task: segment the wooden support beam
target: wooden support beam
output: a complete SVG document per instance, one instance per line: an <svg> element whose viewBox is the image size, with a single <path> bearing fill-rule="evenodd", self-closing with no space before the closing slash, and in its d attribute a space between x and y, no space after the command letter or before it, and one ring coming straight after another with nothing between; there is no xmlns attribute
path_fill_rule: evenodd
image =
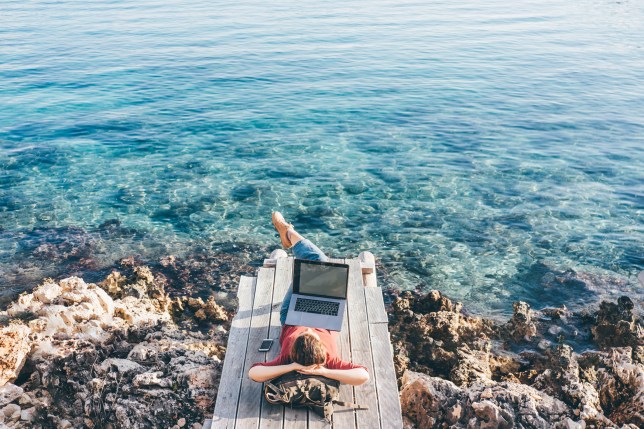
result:
<svg viewBox="0 0 644 429"><path fill-rule="evenodd" d="M377 280L375 266L375 257L370 251L364 251L359 254L358 260L360 261L360 265L363 277L363 283L365 287L377 287Z"/></svg>
<svg viewBox="0 0 644 429"><path fill-rule="evenodd" d="M286 252L282 249L276 249L271 252L269 258L263 260L263 267L268 268L272 268L276 266L277 264L277 260L281 258L287 258L288 256Z"/></svg>

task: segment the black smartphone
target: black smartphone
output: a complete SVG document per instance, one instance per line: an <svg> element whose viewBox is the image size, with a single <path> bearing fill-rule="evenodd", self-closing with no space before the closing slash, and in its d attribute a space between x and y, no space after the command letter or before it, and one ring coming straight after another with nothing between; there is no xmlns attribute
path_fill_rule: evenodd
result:
<svg viewBox="0 0 644 429"><path fill-rule="evenodd" d="M268 352L271 348L274 341L273 339L264 339L261 344L258 350L258 351L263 352Z"/></svg>

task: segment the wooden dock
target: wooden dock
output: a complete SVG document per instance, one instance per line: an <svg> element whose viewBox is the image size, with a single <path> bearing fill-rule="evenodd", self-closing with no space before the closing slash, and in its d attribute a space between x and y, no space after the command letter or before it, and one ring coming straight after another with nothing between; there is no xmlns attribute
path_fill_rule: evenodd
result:
<svg viewBox="0 0 644 429"><path fill-rule="evenodd" d="M238 292L239 307L231 325L226 354L213 417L205 422L204 429L330 429L401 429L403 425L388 328L388 319L385 310L381 288L377 287L374 258L370 252L362 252L358 258L330 260L348 264L350 268L347 312L338 345L343 360L349 360L367 367L370 375L370 381L360 386L342 385L340 400L367 405L369 410L357 410L336 406L331 426L313 412L271 405L263 399L263 385L249 379L247 375L250 366L255 362L273 360L280 352L278 340L281 328L279 314L283 298L292 280L293 258L287 256L283 250L274 251L259 270L256 277L241 276ZM262 353L256 351L263 338L272 338L276 340L270 352Z"/></svg>

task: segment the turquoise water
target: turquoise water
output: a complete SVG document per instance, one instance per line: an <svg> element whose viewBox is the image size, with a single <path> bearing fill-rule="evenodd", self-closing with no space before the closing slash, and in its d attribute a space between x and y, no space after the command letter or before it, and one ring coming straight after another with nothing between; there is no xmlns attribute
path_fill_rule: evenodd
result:
<svg viewBox="0 0 644 429"><path fill-rule="evenodd" d="M636 276L644 267L644 3L630 0L451 1L235 2L161 0L28 2L3 0L0 4L0 275L5 295L34 286L42 276L60 274L56 265L75 258L96 270L132 253L151 260L167 254L184 255L202 247L255 248L254 259L278 242L268 218L272 209L279 209L305 234L332 255L354 255L369 248L383 263L381 285L404 289L439 288L478 313L508 315L511 301L522 298L536 305L568 303L573 306L625 292L642 299ZM591 279L584 287L567 291L550 288L553 275L571 269Z"/></svg>

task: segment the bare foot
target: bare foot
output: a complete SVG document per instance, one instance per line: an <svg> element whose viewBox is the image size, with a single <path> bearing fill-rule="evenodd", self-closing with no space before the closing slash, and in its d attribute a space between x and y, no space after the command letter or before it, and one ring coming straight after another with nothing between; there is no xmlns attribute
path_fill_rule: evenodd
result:
<svg viewBox="0 0 644 429"><path fill-rule="evenodd" d="M286 222L283 216L280 212L276 211L272 213L272 221L275 228L280 236L281 242L283 247L287 249L293 246L289 237L289 230L293 230L293 225Z"/></svg>

